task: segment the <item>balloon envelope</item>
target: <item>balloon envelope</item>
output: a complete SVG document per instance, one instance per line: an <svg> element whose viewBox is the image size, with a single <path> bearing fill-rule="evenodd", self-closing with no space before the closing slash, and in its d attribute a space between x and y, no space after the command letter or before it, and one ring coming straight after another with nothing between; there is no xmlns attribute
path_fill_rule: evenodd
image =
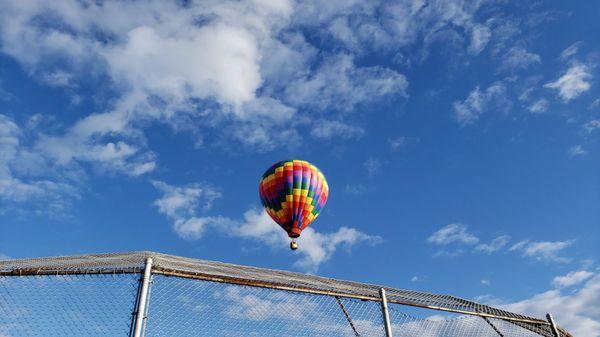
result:
<svg viewBox="0 0 600 337"><path fill-rule="evenodd" d="M284 229L291 238L299 237L302 231L316 219L328 199L329 188L323 173L315 166L305 161L299 160L289 160L276 163L269 168L263 175L259 185L259 193L263 206L272 219Z"/></svg>

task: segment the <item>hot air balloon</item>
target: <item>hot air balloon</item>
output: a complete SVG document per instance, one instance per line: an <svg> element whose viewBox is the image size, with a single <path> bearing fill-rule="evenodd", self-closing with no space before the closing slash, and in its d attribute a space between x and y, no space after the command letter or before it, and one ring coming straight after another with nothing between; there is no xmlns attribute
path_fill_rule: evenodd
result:
<svg viewBox="0 0 600 337"><path fill-rule="evenodd" d="M306 161L298 160L288 160L275 163L264 173L259 184L259 193L261 201L266 211L273 220L283 228L291 239L290 247L293 251L298 248L297 239L301 234L317 217L328 199L329 189L327 182L322 172L315 166Z"/></svg>

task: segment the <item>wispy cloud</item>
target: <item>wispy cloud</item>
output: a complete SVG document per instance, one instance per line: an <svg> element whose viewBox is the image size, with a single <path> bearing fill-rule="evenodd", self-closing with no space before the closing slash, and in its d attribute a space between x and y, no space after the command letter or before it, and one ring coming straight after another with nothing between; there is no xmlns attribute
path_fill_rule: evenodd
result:
<svg viewBox="0 0 600 337"><path fill-rule="evenodd" d="M520 252L522 256L544 262L551 262L566 263L571 261L571 259L560 255L562 251L571 246L574 242L573 240L563 241L539 241L523 240L516 243L509 247L507 246L511 239L509 235L502 235L498 236L488 243L482 243L480 238L469 231L466 225L459 223L451 223L432 233L427 239L428 243L438 246L440 249L435 252L434 256L456 257L467 252L476 253L483 253L489 255L493 253L503 252Z"/></svg>
<svg viewBox="0 0 600 337"><path fill-rule="evenodd" d="M214 201L223 195L218 190L210 186L195 183L179 187L170 185L164 182L158 181L152 181L153 186L164 194L153 203L157 206L160 212L172 218L188 217L196 212L201 205L204 212L210 209Z"/></svg>
<svg viewBox="0 0 600 337"><path fill-rule="evenodd" d="M510 241L511 237L507 235L504 235L497 237L494 239L488 244L482 243L477 245L474 249L476 251L485 253L490 254L496 252L505 247L508 243Z"/></svg>
<svg viewBox="0 0 600 337"><path fill-rule="evenodd" d="M541 61L541 57L537 54L529 52L525 49L520 47L511 47L505 54L502 58L501 64L503 69L525 69L535 64L539 64Z"/></svg>
<svg viewBox="0 0 600 337"><path fill-rule="evenodd" d="M574 157L582 156L586 154L587 154L587 152L583 147L582 145L578 144L578 145L571 146L567 152L569 156Z"/></svg>
<svg viewBox="0 0 600 337"><path fill-rule="evenodd" d="M298 321L306 317L307 313L315 311L319 309L316 302L304 297L292 297L277 293L269 293L257 291L248 287L242 287L228 286L222 289L219 289L213 292L213 297L217 300L226 304L224 314L237 320L243 320L260 321L274 319Z"/></svg>
<svg viewBox="0 0 600 337"><path fill-rule="evenodd" d="M478 86L470 92L467 98L463 101L455 101L453 104L454 117L457 122L463 126L472 124L479 120L480 116L486 112L490 108L495 107L502 111L507 111L511 105L506 96L506 89L505 85L499 82L493 84L485 90L481 90Z"/></svg>
<svg viewBox="0 0 600 337"><path fill-rule="evenodd" d="M596 130L600 129L600 119L593 119L595 120L591 120L585 123L583 127L586 133L589 134L590 134Z"/></svg>
<svg viewBox="0 0 600 337"><path fill-rule="evenodd" d="M76 168L68 167L55 167L41 154L34 149L21 143L25 136L23 130L12 119L0 113L0 202L0 212L19 211L25 204L32 214L60 216L65 216L71 206L72 202L80 198L79 186L79 176Z"/></svg>
<svg viewBox="0 0 600 337"><path fill-rule="evenodd" d="M462 224L458 223L453 223L445 226L438 230L428 237L427 242L438 245L447 245L453 243L459 243L469 245L473 245L478 243L479 239L474 235L468 232L466 226Z"/></svg>
<svg viewBox="0 0 600 337"><path fill-rule="evenodd" d="M571 246L575 242L571 240L565 241L533 241L525 240L517 243L508 249L511 251L521 252L523 256L532 258L539 261L551 262L566 263L571 261L571 259L559 255L563 250Z"/></svg>
<svg viewBox="0 0 600 337"><path fill-rule="evenodd" d="M549 103L546 99L542 98L537 100L528 107L528 110L533 113L536 114L545 112L548 109Z"/></svg>
<svg viewBox="0 0 600 337"><path fill-rule="evenodd" d="M382 164L381 160L379 158L373 157L369 157L363 164L363 165L369 176L372 176L376 174L380 171Z"/></svg>
<svg viewBox="0 0 600 337"><path fill-rule="evenodd" d="M522 313L537 317L543 317L548 312L552 313L557 322L575 336L596 336L600 335L600 311L596 309L600 300L600 275L596 275L588 277L588 281L580 287L574 290L570 288L568 292L563 293L560 289L556 289L537 294L527 299L513 303L500 305L504 308L510 311Z"/></svg>
<svg viewBox="0 0 600 337"><path fill-rule="evenodd" d="M391 139L389 139L388 142L392 151L398 151L402 149L406 146L407 142L407 137L403 136L401 136Z"/></svg>
<svg viewBox="0 0 600 337"><path fill-rule="evenodd" d="M557 90L559 95L563 101L567 102L576 98L590 89L592 76L591 72L589 67L583 63L575 62L570 67L563 75L554 81L544 85L544 87Z"/></svg>
<svg viewBox="0 0 600 337"><path fill-rule="evenodd" d="M368 187L363 184L358 183L355 183L351 184L346 184L344 191L346 193L353 196L358 196L363 194L367 192L368 191Z"/></svg>
<svg viewBox="0 0 600 337"><path fill-rule="evenodd" d="M363 103L369 102L374 99L392 95L405 96L408 82L405 76L390 69L379 67L368 67L360 68L356 66L351 55L342 54L325 58L318 69L308 76L299 78L285 85L286 101L295 106L311 107L316 110L324 110L328 109L339 110L350 110Z"/></svg>
<svg viewBox="0 0 600 337"><path fill-rule="evenodd" d="M202 237L206 228L210 225L224 221L224 219L216 217L197 217L195 216L200 209L207 211L212 207L212 203L217 199L221 197L221 193L217 190L207 185L196 184L192 184L180 187L173 186L160 181L151 181L155 188L162 192L162 196L158 199L154 201L154 205L158 208L159 212L164 214L174 221L173 226L177 234L186 239L198 239Z"/></svg>
<svg viewBox="0 0 600 337"><path fill-rule="evenodd" d="M578 271L573 271L563 276L558 276L554 278L552 284L556 287L568 287L576 285L587 280L592 277L595 273L584 270Z"/></svg>
<svg viewBox="0 0 600 337"><path fill-rule="evenodd" d="M340 138L344 139L359 138L364 134L364 130L360 127L351 125L340 121L326 120L320 120L310 132L312 136L322 139Z"/></svg>
<svg viewBox="0 0 600 337"><path fill-rule="evenodd" d="M484 49L488 43L492 34L490 30L487 26L480 24L475 24L471 31L471 41L468 47L468 52L471 54L476 55L480 53Z"/></svg>
<svg viewBox="0 0 600 337"><path fill-rule="evenodd" d="M175 232L182 238L192 240L200 239L209 232L230 237L257 242L274 249L286 249L289 242L287 235L263 210L251 209L244 213L242 220L221 216L206 216L198 213L204 213L209 210L214 200L222 196L215 188L199 184L194 184L178 187L155 181L153 185L163 193L154 203L158 210L172 220ZM304 230L299 241L302 248L298 251L300 258L295 262L295 266L306 271L316 272L320 265L330 259L337 250L343 248L350 249L358 243L376 244L382 241L381 237L369 235L353 228L341 226L337 231L330 233L320 233L310 227Z"/></svg>
<svg viewBox="0 0 600 337"><path fill-rule="evenodd" d="M343 115L366 103L405 97L408 81L403 74L382 66L361 66L355 60L355 54L341 51L322 52L308 41L295 25L322 26L320 19L333 19L326 15L315 22L303 19L310 6L297 6L290 1L262 2L181 3L169 1L94 3L84 5L77 2L60 3L34 0L27 5L23 3L5 3L0 9L0 36L2 51L22 64L33 76L46 85L74 88L91 73L108 80L97 86L117 95L105 110L83 116L75 123L47 133L37 143L37 147L59 163L86 162L108 171L137 176L153 171L157 162L155 155L147 146L144 129L152 123L166 123L178 131L187 131L199 139L205 129L219 130L213 144L242 145L255 151L269 150L283 143L299 142L299 133L305 132L322 139L359 137L365 132L361 127L342 122ZM313 118L309 111L329 111L327 119ZM59 59L55 66L47 67L48 59ZM59 22L61 29L44 22Z"/></svg>
<svg viewBox="0 0 600 337"><path fill-rule="evenodd" d="M399 136L394 138L388 139L388 143L392 151L396 152L404 150L409 146L419 142L418 138L409 137L405 136Z"/></svg>
<svg viewBox="0 0 600 337"><path fill-rule="evenodd" d="M562 51L560 55L560 59L564 61L568 60L569 59L577 53L579 49L582 44L582 40L574 43Z"/></svg>

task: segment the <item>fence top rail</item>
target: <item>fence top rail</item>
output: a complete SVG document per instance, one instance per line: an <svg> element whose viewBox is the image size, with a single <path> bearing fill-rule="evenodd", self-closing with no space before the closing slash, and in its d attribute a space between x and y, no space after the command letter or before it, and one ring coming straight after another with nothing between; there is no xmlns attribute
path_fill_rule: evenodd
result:
<svg viewBox="0 0 600 337"><path fill-rule="evenodd" d="M458 313L503 319L525 327L551 331L549 324L546 320L518 314L454 296L415 291L323 277L286 271L268 269L182 257L147 251L140 252L97 254L35 258L0 261L0 276L37 275L72 274L95 274L134 273L142 270L146 259L150 256L153 260L153 272L176 276L277 289L297 291L378 301L380 300L379 290L385 288L388 302L393 303ZM561 329L564 336L570 336L567 332Z"/></svg>

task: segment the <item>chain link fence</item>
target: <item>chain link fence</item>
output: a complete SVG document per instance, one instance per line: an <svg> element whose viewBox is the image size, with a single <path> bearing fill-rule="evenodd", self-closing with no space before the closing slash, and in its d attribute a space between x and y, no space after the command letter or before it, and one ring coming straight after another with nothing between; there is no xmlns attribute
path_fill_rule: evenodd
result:
<svg viewBox="0 0 600 337"><path fill-rule="evenodd" d="M373 336L398 337L418 336L437 337L464 336L567 337L571 335L551 322L505 311L455 297L389 288L384 288L387 296L382 296L381 287L308 275L189 259L149 252L5 261L0 261L0 337L25 336L159 336L169 337L196 336L311 336L369 337Z"/></svg>

